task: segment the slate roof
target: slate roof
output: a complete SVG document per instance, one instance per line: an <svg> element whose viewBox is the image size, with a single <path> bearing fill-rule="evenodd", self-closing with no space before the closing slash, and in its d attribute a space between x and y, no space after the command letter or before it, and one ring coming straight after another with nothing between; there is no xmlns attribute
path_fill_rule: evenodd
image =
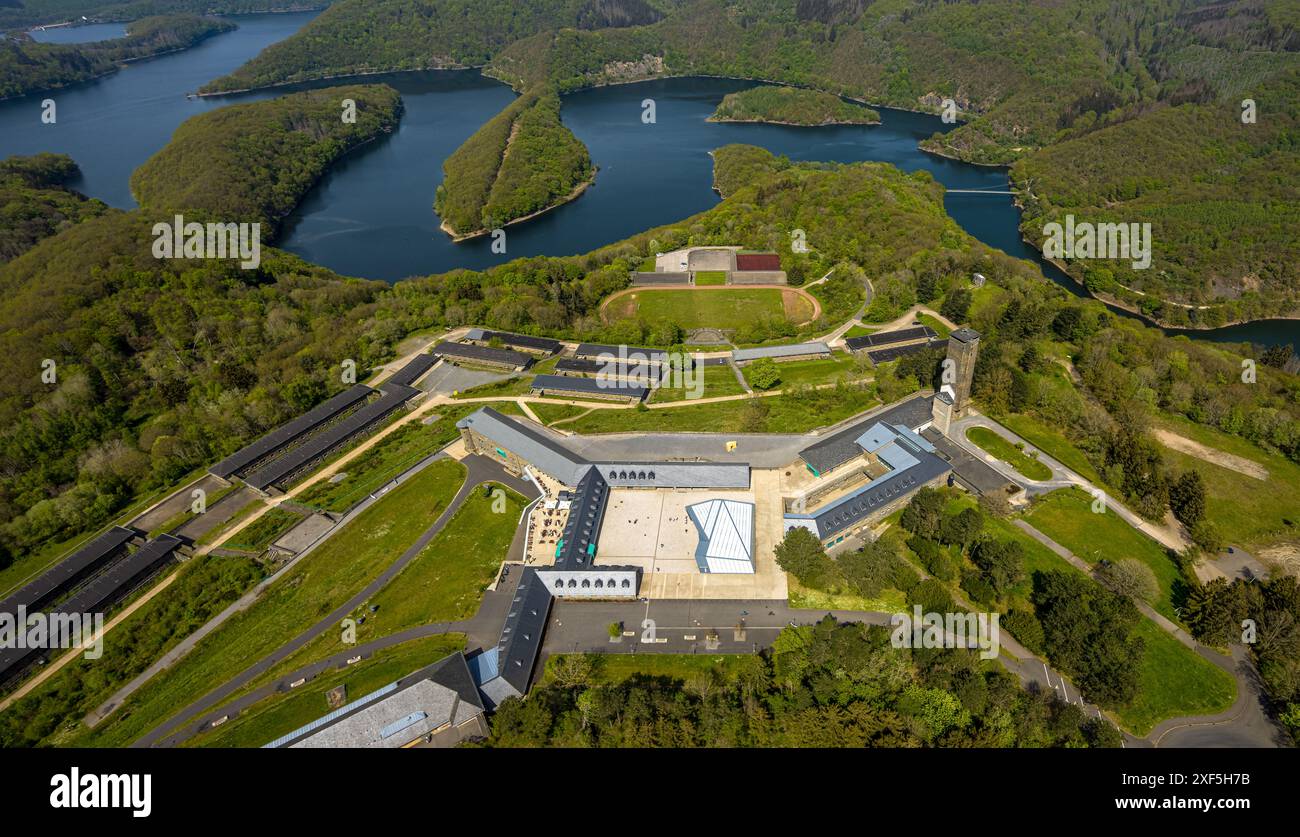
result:
<svg viewBox="0 0 1300 837"><path fill-rule="evenodd" d="M430 665L351 702L306 725L267 744L265 748L297 747L302 748L337 747L360 748L391 748L400 747L447 724L457 725L483 712L483 702L464 655L456 652Z"/></svg>
<svg viewBox="0 0 1300 837"><path fill-rule="evenodd" d="M409 386L413 384L438 362L438 357L431 354L421 353L395 373L388 379L387 383Z"/></svg>
<svg viewBox="0 0 1300 837"><path fill-rule="evenodd" d="M916 326L885 332L881 332L845 339L846 346L852 351L857 351L864 348L871 348L924 339L932 339L937 337L937 332L927 326Z"/></svg>
<svg viewBox="0 0 1300 837"><path fill-rule="evenodd" d="M633 361L646 360L652 363L666 362L668 352L662 350L631 346L622 346L592 343L581 343L575 351L575 356L581 358L598 358L602 356Z"/></svg>
<svg viewBox="0 0 1300 837"><path fill-rule="evenodd" d="M436 345L432 351L435 355L462 360L477 361L514 367L527 367L533 360L532 356L512 350L443 341Z"/></svg>
<svg viewBox="0 0 1300 837"><path fill-rule="evenodd" d="M498 644L498 663L501 677L520 695L526 694L540 649L553 598L531 566L523 571Z"/></svg>
<svg viewBox="0 0 1300 837"><path fill-rule="evenodd" d="M594 465L612 487L625 487L747 489L750 484L750 468L748 464L739 463L683 462L601 462Z"/></svg>
<svg viewBox="0 0 1300 837"><path fill-rule="evenodd" d="M484 407L457 422L457 428L469 428L481 434L505 450L513 453L551 477L567 485L576 485L591 463L552 438L524 423L511 420L490 407Z"/></svg>
<svg viewBox="0 0 1300 837"><path fill-rule="evenodd" d="M819 473L824 473L860 455L862 451L856 440L869 428L878 422L890 425L901 424L910 429L915 429L931 422L931 396L917 395L904 401L869 414L856 422L801 451L799 456Z"/></svg>
<svg viewBox="0 0 1300 837"><path fill-rule="evenodd" d="M766 357L774 358L791 357L814 354L830 354L830 349L824 342L810 342L805 343L733 350L732 355L733 360L737 362L743 362Z"/></svg>
<svg viewBox="0 0 1300 837"><path fill-rule="evenodd" d="M562 350L562 345L560 341L548 338L475 328L470 330L466 335L466 339L486 342L496 340L507 346L511 346L545 352L549 354Z"/></svg>
<svg viewBox="0 0 1300 837"><path fill-rule="evenodd" d="M634 400L643 400L649 393L650 388L618 378L590 378L547 374L535 375L531 385L532 390L568 392L592 395L625 397Z"/></svg>
<svg viewBox="0 0 1300 837"><path fill-rule="evenodd" d="M280 426L210 467L209 472L221 478L226 479L285 447L297 439L314 430L370 395L373 391L370 387L358 384L337 394L296 418Z"/></svg>
<svg viewBox="0 0 1300 837"><path fill-rule="evenodd" d="M20 604L30 613L42 607L66 592L76 583L117 555L133 539L142 534L134 529L115 526L97 536L62 561L30 583L0 602L0 612L15 614Z"/></svg>

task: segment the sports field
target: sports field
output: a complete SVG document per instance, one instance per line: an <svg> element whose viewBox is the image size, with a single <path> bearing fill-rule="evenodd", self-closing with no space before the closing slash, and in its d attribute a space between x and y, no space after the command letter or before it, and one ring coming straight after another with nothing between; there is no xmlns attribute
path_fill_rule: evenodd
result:
<svg viewBox="0 0 1300 837"><path fill-rule="evenodd" d="M733 329L758 319L783 317L796 324L812 320L818 313L812 299L800 290L773 288L738 288L730 286L708 288L639 289L612 297L607 301L604 314L607 321L636 317L648 323L672 322L684 329L704 328Z"/></svg>

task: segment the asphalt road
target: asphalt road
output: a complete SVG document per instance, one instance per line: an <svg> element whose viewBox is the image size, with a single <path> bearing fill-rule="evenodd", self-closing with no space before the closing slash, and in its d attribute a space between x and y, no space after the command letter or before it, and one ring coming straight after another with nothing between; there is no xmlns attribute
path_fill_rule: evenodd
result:
<svg viewBox="0 0 1300 837"><path fill-rule="evenodd" d="M186 737L193 732L193 727L186 734L185 727L222 703L246 684L266 673L295 652L325 632L336 628L341 620L377 593L404 569L445 526L472 491L485 482L498 482L530 498L537 492L532 485L509 474L491 460L480 456L470 456L462 461L469 468L466 480L446 509L412 546L361 591L336 608L308 629L179 712L134 743L133 747L153 747Z"/></svg>

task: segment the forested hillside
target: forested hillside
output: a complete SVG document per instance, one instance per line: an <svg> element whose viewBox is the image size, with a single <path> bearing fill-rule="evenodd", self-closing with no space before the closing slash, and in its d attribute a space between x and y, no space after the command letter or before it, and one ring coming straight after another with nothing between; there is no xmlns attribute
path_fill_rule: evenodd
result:
<svg viewBox="0 0 1300 837"><path fill-rule="evenodd" d="M878 124L881 118L877 112L859 104L848 102L830 93L780 86L761 86L725 96L710 120L724 122L764 122L806 126L815 126L835 124Z"/></svg>
<svg viewBox="0 0 1300 837"><path fill-rule="evenodd" d="M4 0L0 5L0 29L19 28L78 20L83 16L93 21L128 21L156 15L184 13L197 14L240 14L261 12L318 9L329 5L334 0Z"/></svg>
<svg viewBox="0 0 1300 837"><path fill-rule="evenodd" d="M63 87L113 72L121 63L190 47L214 35L236 29L235 24L213 18L178 15L145 18L129 24L126 38L76 45L40 43L25 35L9 38L0 37L0 99Z"/></svg>
<svg viewBox="0 0 1300 837"><path fill-rule="evenodd" d="M55 234L87 218L101 214L108 208L101 201L89 199L64 187L68 180L79 172L76 163L68 156L44 153L31 157L14 157L0 162L0 264L19 256L42 239Z"/></svg>
<svg viewBox="0 0 1300 837"><path fill-rule="evenodd" d="M202 92L223 92L374 70L410 70L453 67L480 66L505 45L556 25L576 25L583 0L354 0L340 0L296 35L273 45L238 70L203 87Z"/></svg>
<svg viewBox="0 0 1300 837"><path fill-rule="evenodd" d="M1296 244L1284 234L1296 216L1293 83L1286 81L1299 60L1296 5L1283 0L1212 4L1189 0L1071 0L1067 2L884 0L866 3L831 0L666 0L662 2L529 0L509 12L492 1L473 20L464 21L460 0L343 0L309 26L210 87L224 91L352 71L486 64L485 72L527 92L550 87L563 93L590 86L674 75L719 75L780 82L891 106L941 113L950 99L962 124L921 143L928 151L977 163L1014 164L1027 206L1026 234L1037 240L1044 221L1069 211L1155 225L1157 269L1119 277L1102 270L1078 277L1166 323L1198 325L1297 311ZM1229 116L1245 97L1257 98L1265 114L1253 133L1238 137ZM456 191L487 192L487 182ZM1123 291L1116 281L1147 294Z"/></svg>
<svg viewBox="0 0 1300 837"><path fill-rule="evenodd" d="M495 229L530 214L548 209L571 198L594 176L588 150L560 120L560 99L553 91L522 96L472 136L444 162L444 180L437 190L434 207L443 220L445 229L457 236Z"/></svg>
<svg viewBox="0 0 1300 837"><path fill-rule="evenodd" d="M1154 107L1150 112L1049 147L1014 165L1012 180L1024 189L1022 229L1029 240L1040 243L1044 224L1072 214L1081 220L1151 224L1153 242L1151 267L1136 271L1125 260L1072 264L1068 269L1094 292L1110 296L1169 324L1205 326L1300 311L1300 272L1297 268L1300 222L1300 66L1225 98ZM1256 123L1242 124L1241 97L1253 96L1258 110Z"/></svg>
<svg viewBox="0 0 1300 837"><path fill-rule="evenodd" d="M552 662L553 683L535 688L525 699L511 698L502 704L492 718L490 747L628 747L653 748L736 747L1119 747L1121 734L1106 720L1086 717L1081 709L1047 694L1022 690L1014 677L998 667L988 667L968 650L897 649L890 644L890 628L853 623L840 625L829 615L816 625L784 628L768 654L738 657L724 666L689 666L694 673L690 678L636 674L625 680L607 676L602 667L618 665L616 655L568 655Z"/></svg>
<svg viewBox="0 0 1300 837"><path fill-rule="evenodd" d="M190 118L177 129L171 141L133 174L130 187L143 210L159 220L166 220L176 211L226 222L260 222L265 238L272 239L279 223L334 161L355 147L395 128L401 115L401 100L396 91L385 85L356 85L295 93L271 100L226 107ZM355 122L345 122L343 101L355 101Z"/></svg>

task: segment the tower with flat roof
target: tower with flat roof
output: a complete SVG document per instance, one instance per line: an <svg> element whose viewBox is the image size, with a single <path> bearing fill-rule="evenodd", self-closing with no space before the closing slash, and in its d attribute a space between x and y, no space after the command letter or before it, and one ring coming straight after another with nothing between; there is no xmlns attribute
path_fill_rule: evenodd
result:
<svg viewBox="0 0 1300 837"><path fill-rule="evenodd" d="M980 334L972 329L963 327L950 332L948 343L947 360L944 366L942 380L944 384L951 387L953 404L952 413L953 418L960 418L965 415L969 402L974 371L979 349Z"/></svg>

